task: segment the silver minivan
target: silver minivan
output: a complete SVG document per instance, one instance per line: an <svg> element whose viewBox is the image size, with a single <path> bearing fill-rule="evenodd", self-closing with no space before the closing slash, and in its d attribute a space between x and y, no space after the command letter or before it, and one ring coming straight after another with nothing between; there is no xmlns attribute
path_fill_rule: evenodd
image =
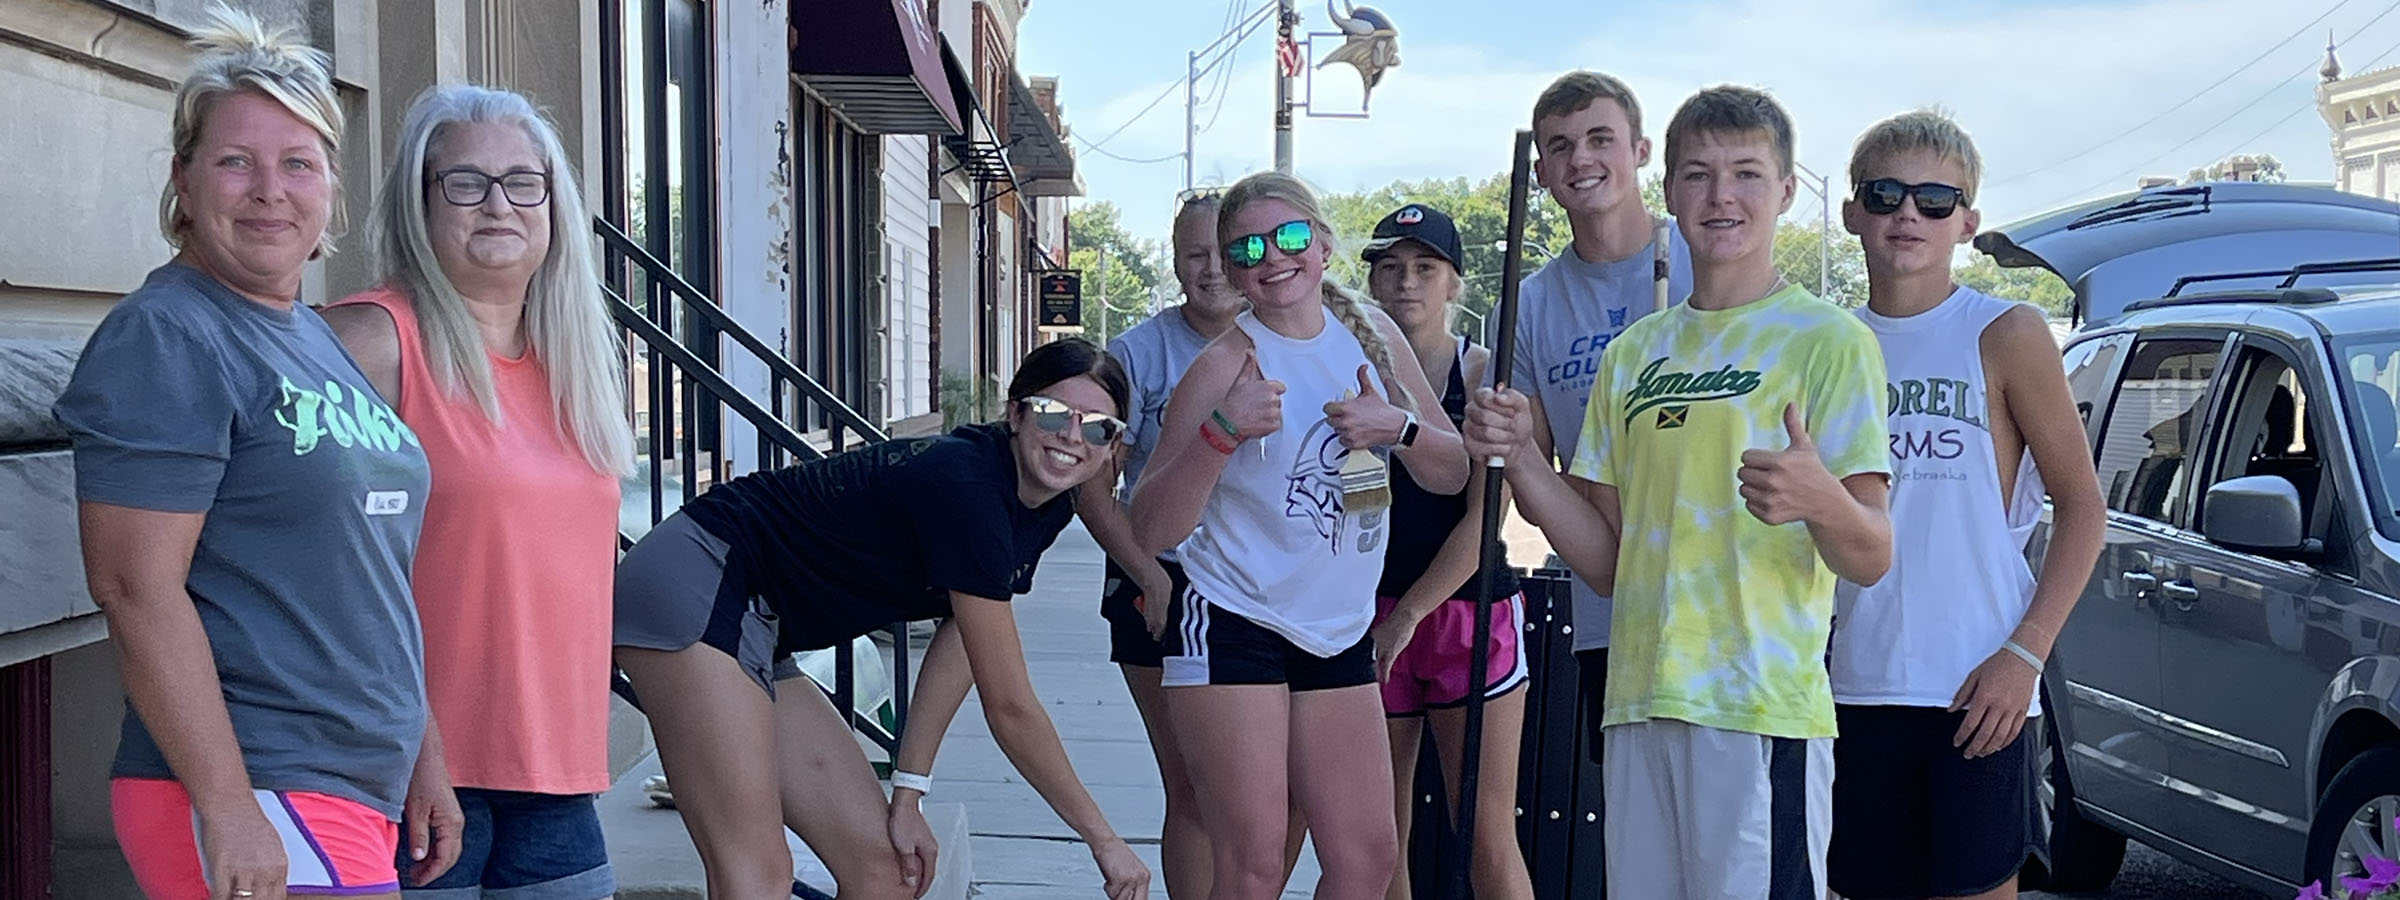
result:
<svg viewBox="0 0 2400 900"><path fill-rule="evenodd" d="M2128 837L2262 890L2284 890L2364 872L2366 859L2400 856L2400 500L2400 205L2315 187L2237 183L2160 188L2085 205L1987 232L1975 244L2007 265L2044 265L2075 287L2081 327L2063 353L2109 509L2105 550L2045 674L2044 753L2034 754L2048 813L2048 849L2028 867L2027 884L2057 891L2099 890L2115 878ZM2047 545L2047 522L2028 547L2037 564Z"/></svg>

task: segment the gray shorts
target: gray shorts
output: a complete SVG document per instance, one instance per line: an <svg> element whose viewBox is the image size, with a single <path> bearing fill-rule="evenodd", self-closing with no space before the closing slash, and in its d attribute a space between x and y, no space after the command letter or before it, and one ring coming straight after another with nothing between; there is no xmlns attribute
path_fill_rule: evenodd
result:
<svg viewBox="0 0 2400 900"><path fill-rule="evenodd" d="M778 616L738 578L729 578L726 571L728 545L679 511L657 526L631 548L617 565L614 594L614 645L675 652L702 643L734 658L748 676L772 697L777 673Z"/></svg>

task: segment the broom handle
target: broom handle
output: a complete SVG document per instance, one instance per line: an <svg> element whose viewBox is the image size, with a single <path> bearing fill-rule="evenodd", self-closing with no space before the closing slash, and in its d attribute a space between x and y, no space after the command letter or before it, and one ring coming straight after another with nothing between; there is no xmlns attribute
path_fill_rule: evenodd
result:
<svg viewBox="0 0 2400 900"><path fill-rule="evenodd" d="M1449 874L1450 896L1462 900L1470 895L1470 890L1491 630L1497 567L1506 561L1499 552L1505 456L1493 456L1486 461L1478 561L1479 571L1471 651L1457 809L1454 814L1457 844ZM1494 384L1504 384L1512 366L1526 224L1533 132L1519 129L1513 143L1506 239L1491 368Z"/></svg>
<svg viewBox="0 0 2400 900"><path fill-rule="evenodd" d="M1654 254L1654 311L1665 311L1670 304L1669 287L1671 260L1670 248L1671 226L1668 219L1662 216L1654 218L1653 238Z"/></svg>

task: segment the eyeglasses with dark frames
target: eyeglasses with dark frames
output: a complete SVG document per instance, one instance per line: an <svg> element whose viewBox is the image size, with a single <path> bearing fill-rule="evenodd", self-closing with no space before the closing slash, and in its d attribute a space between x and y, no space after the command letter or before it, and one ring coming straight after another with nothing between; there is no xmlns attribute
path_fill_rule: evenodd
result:
<svg viewBox="0 0 2400 900"><path fill-rule="evenodd" d="M513 206L524 208L540 206L550 198L550 177L547 173L534 171L515 171L494 175L473 168L459 167L434 172L430 180L439 186L443 199L453 205L463 207L479 206L486 202L494 185L498 185L505 200Z"/></svg>

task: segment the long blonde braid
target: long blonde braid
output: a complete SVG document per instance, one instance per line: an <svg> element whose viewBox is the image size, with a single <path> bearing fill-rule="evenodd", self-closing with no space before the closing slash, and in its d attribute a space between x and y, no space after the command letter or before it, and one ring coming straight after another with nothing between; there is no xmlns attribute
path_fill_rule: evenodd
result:
<svg viewBox="0 0 2400 900"><path fill-rule="evenodd" d="M1358 341L1364 353L1391 390L1390 403L1415 412L1418 404L1403 380L1394 377L1395 358L1392 347L1368 311L1378 306L1371 298L1342 283L1327 273L1321 282L1321 297L1326 308ZM1297 177L1273 171L1252 174L1238 181L1223 194L1217 220L1220 244L1233 240L1232 223L1241 208L1266 199L1281 200L1303 213L1317 233L1317 238L1337 253L1340 248L1328 217L1311 189Z"/></svg>

